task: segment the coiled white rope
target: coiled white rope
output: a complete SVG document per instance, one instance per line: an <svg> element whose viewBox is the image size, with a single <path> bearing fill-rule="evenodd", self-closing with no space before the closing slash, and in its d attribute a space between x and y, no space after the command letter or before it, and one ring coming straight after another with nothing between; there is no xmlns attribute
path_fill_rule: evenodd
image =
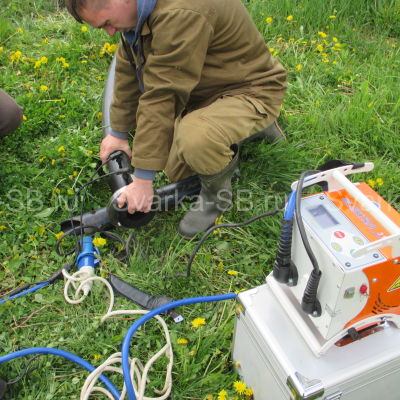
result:
<svg viewBox="0 0 400 400"><path fill-rule="evenodd" d="M163 348L151 357L144 366L139 359L135 358L130 359L130 371L136 397L139 400L164 400L168 398L172 389L172 378L173 356L172 346L169 331L166 323L160 316L156 315L155 318L162 327L166 343ZM71 275L63 269L63 274L66 281L64 289L64 297L67 302L71 304L78 304L84 301L88 294L93 281L98 281L102 283L107 287L110 297L107 313L102 317L101 322L118 315L143 315L149 312L146 310L122 310L112 311L114 304L114 292L109 282L103 278L95 276L89 274L85 271L80 270ZM95 392L102 393L110 399L114 400L114 398L108 390L99 386L95 386L98 380L99 376L106 372L112 372L123 375L122 367L122 354L119 352L112 355L88 376L81 390L80 400L87 400ZM153 389L159 397L145 397L146 384L150 382L148 375L151 368L154 363L164 355L169 360L167 365L164 386L161 390ZM124 384L119 400L124 400L126 397L126 388ZM71 297L69 293L72 287L76 290Z"/></svg>

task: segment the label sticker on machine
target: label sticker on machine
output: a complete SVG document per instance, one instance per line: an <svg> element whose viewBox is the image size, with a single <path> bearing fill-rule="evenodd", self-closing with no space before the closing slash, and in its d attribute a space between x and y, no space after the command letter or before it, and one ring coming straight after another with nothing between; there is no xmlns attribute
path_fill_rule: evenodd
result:
<svg viewBox="0 0 400 400"><path fill-rule="evenodd" d="M337 260L344 269L350 269L357 268L383 261L385 258L377 249L371 252L362 257L356 258L352 256L354 252L370 242L359 230L335 205L326 195L321 193L316 195L303 198L301 203L303 220L313 232L326 246L330 252Z"/></svg>

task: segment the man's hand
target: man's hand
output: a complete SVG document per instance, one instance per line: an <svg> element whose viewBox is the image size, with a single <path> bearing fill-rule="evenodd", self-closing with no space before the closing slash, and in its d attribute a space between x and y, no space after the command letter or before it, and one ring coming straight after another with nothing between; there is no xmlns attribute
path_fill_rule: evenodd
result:
<svg viewBox="0 0 400 400"><path fill-rule="evenodd" d="M153 180L146 180L134 177L133 182L129 184L117 199L118 207L120 208L124 207L126 202L128 205L128 212L132 214L137 211L145 212L146 213L150 211L152 205L154 192L153 187Z"/></svg>
<svg viewBox="0 0 400 400"><path fill-rule="evenodd" d="M121 150L125 152L130 159L132 156L132 152L128 140L117 138L111 135L107 135L102 141L100 147L100 158L103 163L105 163L110 154L117 150Z"/></svg>

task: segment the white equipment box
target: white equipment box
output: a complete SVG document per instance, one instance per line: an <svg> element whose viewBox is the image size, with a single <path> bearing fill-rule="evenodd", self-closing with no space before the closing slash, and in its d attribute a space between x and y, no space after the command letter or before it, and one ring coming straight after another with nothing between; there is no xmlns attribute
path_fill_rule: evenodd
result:
<svg viewBox="0 0 400 400"><path fill-rule="evenodd" d="M320 357L316 356L277 299L268 284L238 294L238 312L235 328L233 350L233 359L239 373L248 386L253 389L255 400L298 400L302 399L341 400L400 400L400 330L387 322L379 326L376 332L358 341L354 341L341 347L333 345ZM310 323L310 327L318 335L315 327Z"/></svg>

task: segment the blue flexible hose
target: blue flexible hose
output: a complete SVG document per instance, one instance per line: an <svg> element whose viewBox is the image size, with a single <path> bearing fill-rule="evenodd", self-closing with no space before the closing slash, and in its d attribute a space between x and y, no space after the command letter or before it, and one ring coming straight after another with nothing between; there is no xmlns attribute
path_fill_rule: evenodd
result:
<svg viewBox="0 0 400 400"><path fill-rule="evenodd" d="M74 362L79 365L87 369L88 371L93 372L96 368L92 365L86 361L79 357L73 354L63 350L53 348L39 347L31 348L18 351L2 356L0 356L0 364L7 362L20 357L23 357L34 354L50 354L60 356ZM104 384L111 393L116 400L120 399L120 393L115 387L110 380L103 375L100 375L99 378Z"/></svg>
<svg viewBox="0 0 400 400"><path fill-rule="evenodd" d="M52 282L48 281L39 284L35 286L9 297L9 298L0 300L0 304L2 303L6 303L7 301L11 301L15 299L23 296L30 293L33 293L50 284Z"/></svg>
<svg viewBox="0 0 400 400"><path fill-rule="evenodd" d="M293 190L290 194L287 203L284 215L284 219L287 220L292 220L294 216L295 207L296 193L297 193L296 190Z"/></svg>
<svg viewBox="0 0 400 400"><path fill-rule="evenodd" d="M123 374L129 399L132 400L137 400L133 386L132 380L130 376L129 353L130 343L133 336L139 327L154 316L175 308L189 304L211 302L233 299L237 297L237 293L230 293L228 294L211 296L207 296L183 299L164 305L153 310L141 317L133 324L132 324L124 338L122 346L122 360Z"/></svg>

